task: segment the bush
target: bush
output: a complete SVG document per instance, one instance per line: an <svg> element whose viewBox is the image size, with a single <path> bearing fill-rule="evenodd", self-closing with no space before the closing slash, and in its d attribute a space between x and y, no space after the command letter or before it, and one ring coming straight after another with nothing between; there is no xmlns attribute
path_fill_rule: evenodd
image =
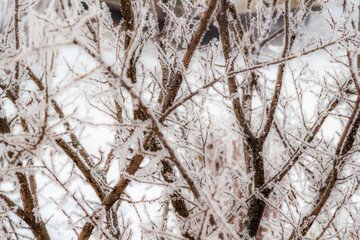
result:
<svg viewBox="0 0 360 240"><path fill-rule="evenodd" d="M0 57L0 201L1 239L202 239L244 239L359 238L359 167L358 160L360 115L359 56L359 5L347 0L341 5L320 0L282 1L254 1L241 12L230 0L215 0L181 1L181 12L176 1L120 1L123 20L114 24L107 6L97 0L74 1L70 0L42 1L14 0L0 3ZM201 42L210 25L215 32L211 40ZM164 20L160 25L160 14Z"/></svg>

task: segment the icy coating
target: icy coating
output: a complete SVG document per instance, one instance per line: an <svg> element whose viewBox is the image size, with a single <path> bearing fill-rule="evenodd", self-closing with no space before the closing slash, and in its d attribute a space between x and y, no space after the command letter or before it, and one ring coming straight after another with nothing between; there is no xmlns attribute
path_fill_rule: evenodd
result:
<svg viewBox="0 0 360 240"><path fill-rule="evenodd" d="M360 87L360 2L353 0L342 1L312 0L247 1L233 0L131 0L108 1L90 0L1 0L0 5L0 239L290 239L360 239L359 167ZM115 21L114 10L121 12L121 19Z"/></svg>

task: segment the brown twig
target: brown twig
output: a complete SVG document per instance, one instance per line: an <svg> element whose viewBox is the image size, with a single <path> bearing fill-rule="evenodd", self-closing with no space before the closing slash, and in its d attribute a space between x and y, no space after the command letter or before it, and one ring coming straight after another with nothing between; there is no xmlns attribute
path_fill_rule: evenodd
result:
<svg viewBox="0 0 360 240"><path fill-rule="evenodd" d="M279 99L282 87L283 79L284 75L285 63L281 63L278 67L277 76L274 93L272 99L267 117L267 120L265 124L264 129L260 137L260 142L264 142L266 140L274 119L275 113ZM290 6L290 2L289 0L285 0L285 16L284 14L285 22L285 39L284 48L281 57L284 58L286 57L290 49Z"/></svg>
<svg viewBox="0 0 360 240"><path fill-rule="evenodd" d="M195 51L199 45L208 25L210 24L211 18L216 6L217 0L210 0L208 3L208 9L203 13L201 18L199 22L199 25L195 32L192 36L190 43L184 55L182 61L184 71L187 69L191 61ZM182 73L178 71L173 78L168 88L168 92L164 99L162 107L162 112L164 112L172 105L175 98L177 94L183 80Z"/></svg>
<svg viewBox="0 0 360 240"><path fill-rule="evenodd" d="M110 209L119 198L125 190L128 185L130 181L126 176L122 176L111 192L106 197L102 202L102 205L105 210L105 211L109 211ZM139 167L141 163L144 158L144 156L140 155L135 155L132 159L132 160L126 169L126 172L130 175L134 175L139 168ZM93 223L91 222L87 222L83 227L81 232L78 238L78 240L88 240L91 235L95 227ZM92 217L96 217L96 212L92 215Z"/></svg>
<svg viewBox="0 0 360 240"><path fill-rule="evenodd" d="M34 213L30 213L25 211L19 206L18 206L10 199L6 196L0 193L0 197L6 204L19 218L23 220L30 226L31 230L36 238L39 240L50 240L50 237L46 229L45 225L42 221L38 221L38 220L34 215Z"/></svg>
<svg viewBox="0 0 360 240"><path fill-rule="evenodd" d="M93 172L86 166L76 152L74 152L71 148L63 139L59 138L55 140L55 141L59 147L63 150L70 159L74 162L77 167L82 173L86 179L86 180L94 190L100 199L103 200L105 199L105 194L101 186L94 176L93 177Z"/></svg>

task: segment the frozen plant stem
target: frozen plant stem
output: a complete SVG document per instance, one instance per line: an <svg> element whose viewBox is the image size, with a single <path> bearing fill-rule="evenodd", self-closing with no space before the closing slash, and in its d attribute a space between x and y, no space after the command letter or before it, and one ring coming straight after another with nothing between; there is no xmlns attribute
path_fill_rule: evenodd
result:
<svg viewBox="0 0 360 240"><path fill-rule="evenodd" d="M246 156L248 163L249 174L253 175L253 181L254 191L258 191L263 185L265 181L264 170L264 161L262 156L263 146L274 120L275 112L277 107L282 85L285 64L281 63L278 68L278 72L273 96L265 125L260 137L256 137L251 129L249 120L245 117L243 107L240 102L238 89L234 73L228 76L228 85L230 94L232 97L233 109L237 120L245 137L244 136L245 153L251 156ZM267 198L269 194L263 195L260 193L255 195L251 198L249 208L244 223L244 233L250 237L255 237L259 228L260 222L266 205L263 198ZM226 66L231 65L228 71L233 73L234 69L233 63L231 61L231 49L228 18L229 2L226 0L221 0L221 8L217 18L220 28L220 35L226 63ZM289 0L285 0L285 39L284 48L282 54L282 58L286 57L290 47L289 37L290 33L289 15L290 11L289 6ZM246 51L244 54L246 56L250 53ZM251 6L251 2L247 4ZM249 191L252 187L251 185Z"/></svg>

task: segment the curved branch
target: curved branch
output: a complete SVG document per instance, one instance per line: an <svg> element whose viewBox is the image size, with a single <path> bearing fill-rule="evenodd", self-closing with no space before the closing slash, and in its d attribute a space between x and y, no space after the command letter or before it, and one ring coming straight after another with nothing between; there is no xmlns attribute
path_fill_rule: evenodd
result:
<svg viewBox="0 0 360 240"><path fill-rule="evenodd" d="M184 71L187 69L191 61L193 56L196 49L199 45L204 34L211 20L211 18L216 6L217 0L210 0L208 3L208 8L203 14L199 22L199 25L195 32L192 36L190 43L184 55L182 61ZM162 107L162 111L163 113L172 105L175 98L177 94L183 80L181 71L177 72L172 80L168 89L168 94L165 96Z"/></svg>
<svg viewBox="0 0 360 240"><path fill-rule="evenodd" d="M50 237L43 221L40 221L35 217L33 212L24 211L20 206L16 205L11 199L4 195L0 193L0 197L13 212L21 219L25 221L30 228L35 237L39 240L50 240Z"/></svg>
<svg viewBox="0 0 360 240"><path fill-rule="evenodd" d="M274 119L275 113L281 92L284 75L284 73L285 63L281 63L278 68L276 81L275 88L271 103L269 112L267 116L267 120L265 124L264 129L262 133L260 138L260 142L264 142L266 139L268 135ZM286 0L284 4L285 4L285 27L284 25L285 31L285 42L284 47L281 58L285 58L289 51L291 46L290 41L290 15L289 17L290 11L290 1Z"/></svg>
<svg viewBox="0 0 360 240"><path fill-rule="evenodd" d="M102 201L102 205L105 210L105 211L109 211L114 204L119 198L123 193L130 182L130 180L126 176L122 176L118 182L114 187L113 189L106 198ZM126 172L131 175L134 175L139 168L144 158L142 155L135 155L130 163L126 169ZM86 240L90 237L95 226L92 222L87 222L83 227L78 239L79 240ZM97 212L95 211L91 217L91 218L95 217Z"/></svg>

